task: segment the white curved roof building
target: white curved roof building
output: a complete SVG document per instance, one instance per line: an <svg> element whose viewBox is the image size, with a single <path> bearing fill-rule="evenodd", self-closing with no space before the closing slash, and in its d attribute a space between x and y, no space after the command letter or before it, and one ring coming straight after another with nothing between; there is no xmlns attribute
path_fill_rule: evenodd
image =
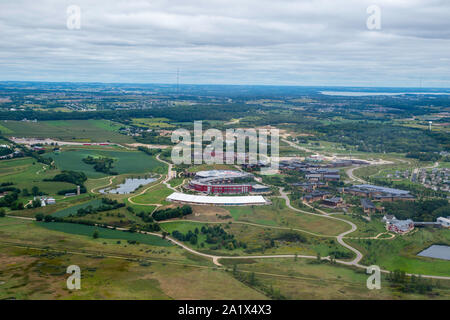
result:
<svg viewBox="0 0 450 320"><path fill-rule="evenodd" d="M194 195L186 194L175 192L168 196L165 200L176 202L195 204L204 205L264 205L270 203L262 196L212 196Z"/></svg>

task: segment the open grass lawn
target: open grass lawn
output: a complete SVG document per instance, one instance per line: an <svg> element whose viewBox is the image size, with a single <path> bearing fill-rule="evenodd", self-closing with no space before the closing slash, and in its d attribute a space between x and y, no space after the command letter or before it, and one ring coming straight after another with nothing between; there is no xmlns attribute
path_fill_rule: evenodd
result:
<svg viewBox="0 0 450 320"><path fill-rule="evenodd" d="M159 203L163 204L167 204L169 202L165 201L166 197L173 193L174 191L170 189L168 189L165 185L161 184L160 184L148 190L143 194L133 198L132 200L136 203L139 204L157 204Z"/></svg>
<svg viewBox="0 0 450 320"><path fill-rule="evenodd" d="M185 178L174 178L170 180L169 183L171 187L175 187L179 186L183 183L184 179Z"/></svg>
<svg viewBox="0 0 450 320"><path fill-rule="evenodd" d="M287 208L283 199L273 198L272 201L272 205L260 206L250 206L228 207L223 208L227 209L236 221L243 221L272 226L278 226L290 228L296 228L305 230L322 235L327 235L332 236L337 235L349 229L351 227L343 222L333 220L322 217L297 212Z"/></svg>
<svg viewBox="0 0 450 320"><path fill-rule="evenodd" d="M418 253L427 248L433 244L443 244L450 245L450 230L440 229L423 228L416 231L409 235L399 236L392 240L347 240L349 244L354 245L362 250L362 252L365 256L362 263L367 265L376 264L383 268L390 270L394 270L398 269L411 273L435 275L450 276L450 261L417 256Z"/></svg>
<svg viewBox="0 0 450 320"><path fill-rule="evenodd" d="M104 173L95 171L93 166L85 163L81 160L89 156L96 157L105 157L114 159L114 166L113 170L120 174L135 173L135 174L162 171L165 165L153 158L140 151L116 151L96 149L85 149L71 148L59 153L50 153L46 155L53 159L59 169L64 170L82 171L90 178L100 178L106 176Z"/></svg>
<svg viewBox="0 0 450 320"><path fill-rule="evenodd" d="M376 236L380 233L387 232L384 224L381 220L381 218L376 217L372 217L372 220L370 222L360 216L356 216L340 214L334 216L347 220L356 224L358 229L352 233L347 235L347 237L372 237Z"/></svg>
<svg viewBox="0 0 450 320"><path fill-rule="evenodd" d="M431 163L424 163L426 162L421 163L414 159L409 158L404 160L408 163L402 163L397 161L397 163L393 164L388 164L372 166L363 166L354 170L353 173L356 176L365 179L369 177L385 177L389 173L394 174L398 169L399 171L406 170L410 170L415 167L425 166L433 164Z"/></svg>
<svg viewBox="0 0 450 320"><path fill-rule="evenodd" d="M43 181L44 179L48 179L54 177L60 171L56 170L47 170L45 166L41 163L36 162L33 158L18 158L16 159L0 161L0 183L7 182L13 182L15 187L21 189L27 188L30 193L33 186L37 186L42 191L49 194L56 194L58 191L66 189L74 188L73 184L62 182Z"/></svg>
<svg viewBox="0 0 450 320"><path fill-rule="evenodd" d="M390 299L450 299L450 282L445 283L441 281L441 288L434 289L433 293L439 293L433 296L416 294L407 294L395 291L383 277L381 279L381 290L369 290L366 285L368 275L366 274L364 269L355 269L344 266L325 263L318 264L308 260L300 259L296 261L293 259L269 259L245 261L221 259L221 263L230 267L236 263L238 272L255 273L256 283L256 287L272 288L275 292L279 292L283 296L288 299L292 299L301 300L305 299L322 300L334 299L357 300L362 299L367 300Z"/></svg>
<svg viewBox="0 0 450 320"><path fill-rule="evenodd" d="M351 253L348 250L342 247L333 239L310 236L305 236L304 234L293 232L302 236L304 241L292 241L280 240L280 236L287 233L293 233L289 230L282 230L266 227L261 227L242 224L236 222L232 223L212 224L187 221L169 221L161 224L162 229L170 233L176 230L184 234L190 231L194 232L197 227L200 231L203 225L211 227L219 225L228 233L234 235L236 240L245 243L247 248L239 248L232 250L225 249L213 250L209 250L211 246L205 242L206 236L199 233L198 238L198 245L193 246L186 242L186 244L200 251L216 254L231 255L248 255L261 254L265 255L278 254L295 254L316 256L319 252L322 257L329 256L331 252L337 251ZM204 247L199 246L201 242L204 242ZM273 238L273 246L270 244Z"/></svg>
<svg viewBox="0 0 450 320"><path fill-rule="evenodd" d="M102 142L133 143L134 140L130 137L117 132L121 125L107 120L66 120L62 121L40 121L35 123L31 122L13 121L2 122L2 126L8 129L10 132L4 132L0 129L5 134L9 136L23 137L50 138L58 139L64 141Z"/></svg>

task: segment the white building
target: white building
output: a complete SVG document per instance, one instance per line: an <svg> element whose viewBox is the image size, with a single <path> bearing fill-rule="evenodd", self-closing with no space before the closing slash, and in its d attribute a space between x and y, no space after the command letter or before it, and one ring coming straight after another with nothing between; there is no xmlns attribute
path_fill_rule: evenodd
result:
<svg viewBox="0 0 450 320"><path fill-rule="evenodd" d="M169 201L183 203L195 204L202 205L236 205L234 206L243 205L265 205L270 203L264 197L260 196L209 196L197 195L185 194L176 192L165 198Z"/></svg>
<svg viewBox="0 0 450 320"><path fill-rule="evenodd" d="M446 217L439 217L438 219L437 217L437 222L441 224L442 226L443 227L450 228L450 217L444 218Z"/></svg>

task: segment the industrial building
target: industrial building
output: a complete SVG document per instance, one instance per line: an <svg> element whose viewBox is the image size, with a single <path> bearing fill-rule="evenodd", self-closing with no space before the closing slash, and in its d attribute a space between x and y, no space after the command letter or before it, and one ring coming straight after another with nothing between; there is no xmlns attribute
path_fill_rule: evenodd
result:
<svg viewBox="0 0 450 320"><path fill-rule="evenodd" d="M415 197L410 194L409 191L385 187L366 184L359 185L355 185L351 187L343 189L343 192L354 195L361 196L368 198L372 198L374 200L384 201L407 200L415 200Z"/></svg>

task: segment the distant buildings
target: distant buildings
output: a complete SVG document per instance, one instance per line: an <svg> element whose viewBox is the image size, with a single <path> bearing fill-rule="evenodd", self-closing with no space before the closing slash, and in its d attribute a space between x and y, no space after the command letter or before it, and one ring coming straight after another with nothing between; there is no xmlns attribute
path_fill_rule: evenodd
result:
<svg viewBox="0 0 450 320"><path fill-rule="evenodd" d="M404 220L398 220L395 216L391 215L385 215L382 220L382 221L386 223L386 229L393 232L397 233L404 234L414 229L415 226L422 227L435 227L439 228L441 227L446 228L450 228L450 217L444 218L446 217L441 217L437 218L436 222L416 222L410 219Z"/></svg>
<svg viewBox="0 0 450 320"><path fill-rule="evenodd" d="M363 209L364 213L369 214L375 213L377 210L376 206L373 204L371 200L366 198L362 198L361 201L361 205Z"/></svg>
<svg viewBox="0 0 450 320"><path fill-rule="evenodd" d="M440 223L441 226L446 228L450 228L450 217L444 218L446 217L439 217L438 219L437 217L437 222Z"/></svg>
<svg viewBox="0 0 450 320"><path fill-rule="evenodd" d="M401 234L405 234L409 232L414 229L414 223L411 219L403 220L391 219L393 220L389 220L386 222L386 226L387 230L397 233Z"/></svg>
<svg viewBox="0 0 450 320"><path fill-rule="evenodd" d="M49 205L56 204L56 200L54 198L50 197L34 197L34 201L35 200L39 199L41 203L41 207L43 207L47 205Z"/></svg>
<svg viewBox="0 0 450 320"><path fill-rule="evenodd" d="M294 183L290 185L297 188L299 188L304 191L310 192L318 188L326 186L327 185L323 182L297 182L299 183Z"/></svg>
<svg viewBox="0 0 450 320"><path fill-rule="evenodd" d="M168 196L166 200L173 202L180 203L192 204L203 205L232 205L236 206L253 205L265 205L271 203L262 196L216 196L194 195L186 194L175 192Z"/></svg>

